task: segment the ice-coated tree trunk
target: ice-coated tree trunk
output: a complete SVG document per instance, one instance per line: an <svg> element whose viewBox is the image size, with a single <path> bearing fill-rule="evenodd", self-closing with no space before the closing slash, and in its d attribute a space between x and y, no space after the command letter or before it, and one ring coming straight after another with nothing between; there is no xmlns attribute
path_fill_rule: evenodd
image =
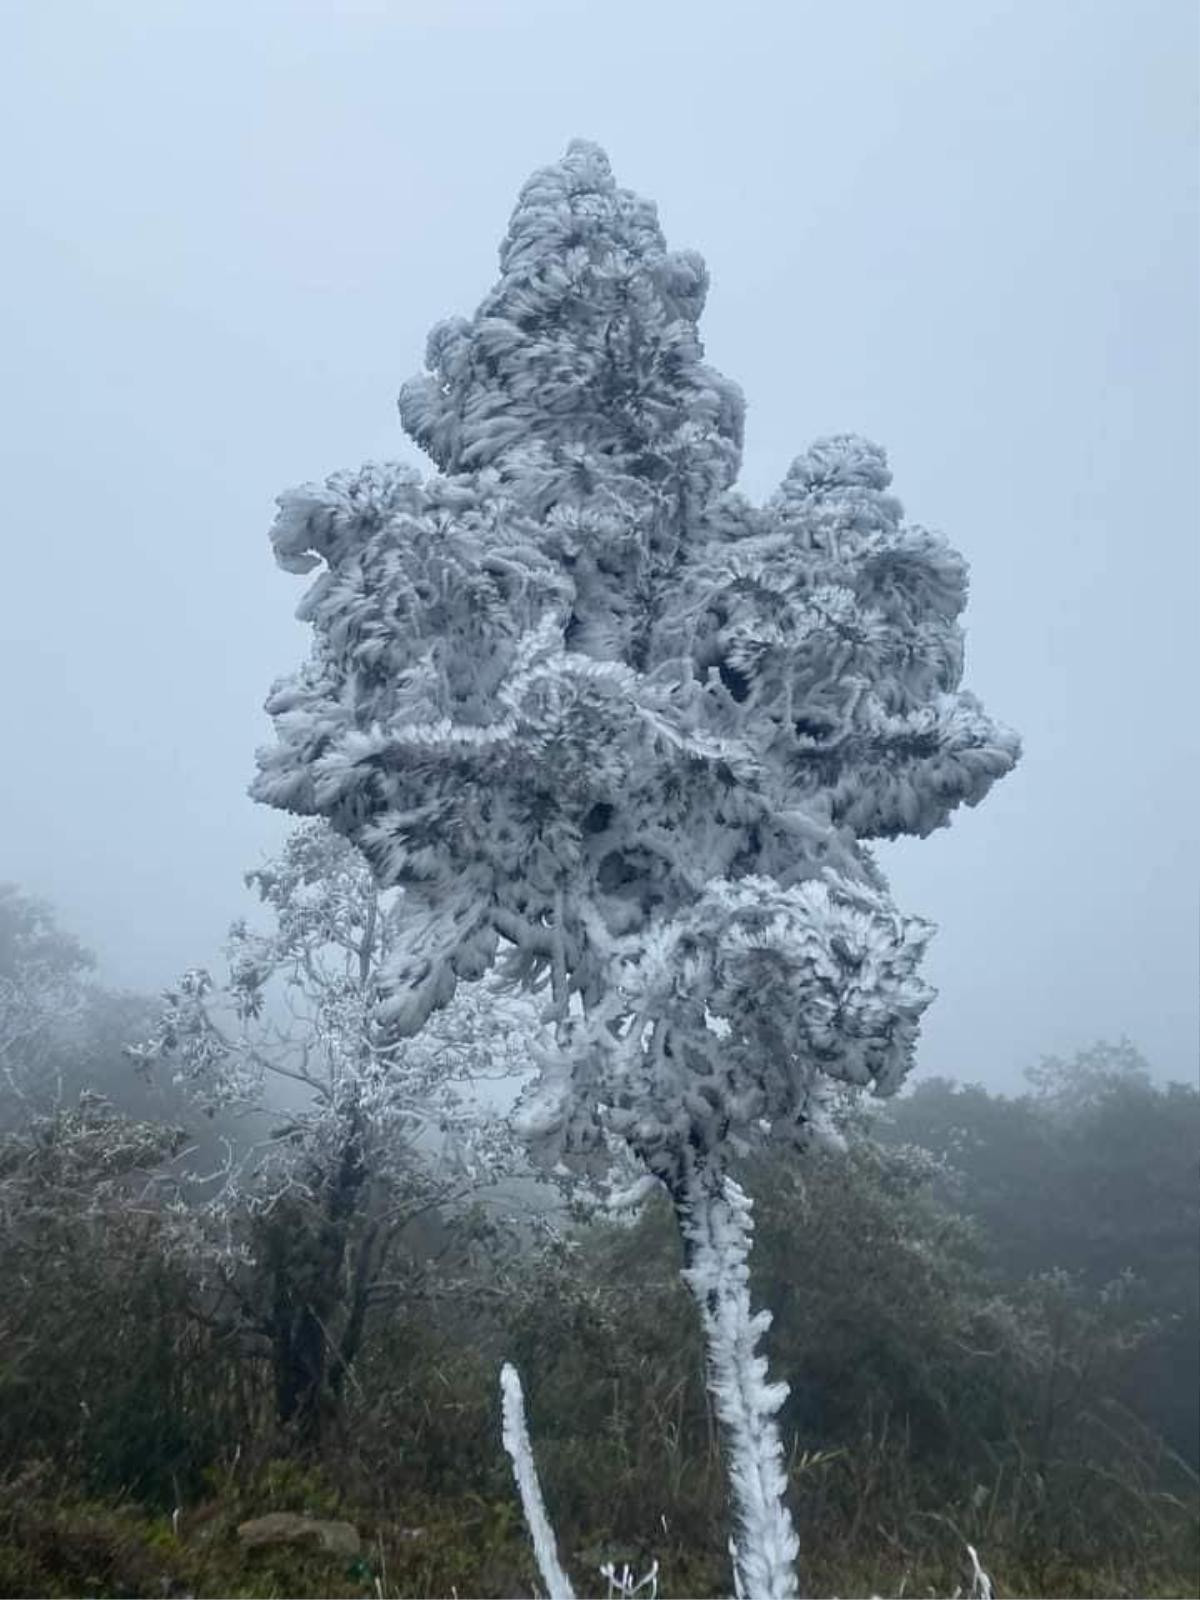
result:
<svg viewBox="0 0 1200 1600"><path fill-rule="evenodd" d="M769 1311L751 1312L748 1259L752 1236L752 1201L732 1178L702 1161L689 1158L672 1189L684 1249L684 1277L699 1305L706 1345L708 1385L723 1432L737 1536L731 1545L737 1594L749 1600L781 1600L798 1594L795 1564L799 1544L784 1498L786 1486L782 1441L774 1417L789 1392L786 1383L767 1383L767 1359L755 1351L759 1339L772 1322Z"/></svg>

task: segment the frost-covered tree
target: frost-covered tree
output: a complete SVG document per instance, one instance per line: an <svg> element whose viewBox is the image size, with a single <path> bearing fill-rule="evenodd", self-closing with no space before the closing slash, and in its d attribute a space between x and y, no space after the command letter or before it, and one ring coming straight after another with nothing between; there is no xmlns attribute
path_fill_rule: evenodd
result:
<svg viewBox="0 0 1200 1600"><path fill-rule="evenodd" d="M92 992L88 980L95 958L71 935L60 929L50 906L9 883L0 883L0 1125L43 1114L63 1100L61 1075L64 1042L79 1019Z"/></svg>
<svg viewBox="0 0 1200 1600"><path fill-rule="evenodd" d="M284 569L322 569L298 613L314 627L312 659L269 697L279 743L261 754L255 797L295 813L324 816L364 853L381 885L405 885L405 922L381 1000L380 1023L405 1036L493 965L511 985L548 992L557 1048L545 1052L526 1126L554 1158L619 1146L672 1195L708 1342L711 1388L729 1439L739 1585L753 1595L793 1593L796 1540L782 1501L784 1477L774 1415L783 1389L766 1385L746 1283L750 1204L726 1173L729 1156L765 1140L803 1141L832 1082L892 1091L907 1072L928 990L917 974L930 926L895 910L869 841L931 832L1013 766L1019 743L960 688L966 565L938 535L903 520L882 450L854 436L824 438L795 460L777 494L759 508L735 491L744 423L741 391L705 364L697 329L708 277L696 253L668 251L653 205L616 186L602 150L578 141L524 185L500 252L500 279L472 317L439 323L429 338L425 372L401 390L400 419L439 471L375 464L284 494L271 538Z"/></svg>
<svg viewBox="0 0 1200 1600"><path fill-rule="evenodd" d="M492 997L466 987L418 1041L384 1037L374 1014L378 979L392 953L399 926L399 894L381 892L360 854L322 821L295 828L278 856L245 876L270 916L264 932L235 922L227 945L228 974L220 985L203 969L191 969L169 992L152 1038L128 1052L147 1067L160 1061L205 1112L271 1114L270 1132L230 1149L214 1189L192 1188L175 1209L180 1235L242 1325L266 1339L272 1360L278 1420L312 1439L338 1402L360 1348L370 1308L404 1275L394 1270L396 1252L422 1220L463 1209L485 1186L512 1172L517 1153L502 1121L486 1115L478 1095L480 1083L528 1070L519 1018Z"/></svg>

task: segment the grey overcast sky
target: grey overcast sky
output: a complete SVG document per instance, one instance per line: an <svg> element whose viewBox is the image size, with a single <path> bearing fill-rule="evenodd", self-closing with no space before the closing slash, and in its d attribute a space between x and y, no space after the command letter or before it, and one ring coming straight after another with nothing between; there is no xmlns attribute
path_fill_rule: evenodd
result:
<svg viewBox="0 0 1200 1600"><path fill-rule="evenodd" d="M398 384L420 367L430 324L472 310L495 276L496 248L521 181L580 134L606 146L620 182L656 200L670 244L701 249L713 275L704 329L709 355L748 395L744 488L762 496L814 435L854 429L886 445L908 515L944 531L972 563L966 683L1026 740L1022 766L946 832L883 852L900 905L940 924L928 971L941 993L927 1020L920 1066L1011 1088L1036 1057L1127 1034L1163 1074L1193 1079L1197 1069L1198 570L1197 6L1184 0L414 0L0 0L4 516L0 648L0 875L54 901L63 921L99 952L106 982L155 990L190 963L215 963L229 919L248 908L240 874L283 836L287 822L245 798L255 747L269 738L263 695L308 649L293 612L307 583L274 568L266 536L279 490L374 456L413 459L394 413Z"/></svg>

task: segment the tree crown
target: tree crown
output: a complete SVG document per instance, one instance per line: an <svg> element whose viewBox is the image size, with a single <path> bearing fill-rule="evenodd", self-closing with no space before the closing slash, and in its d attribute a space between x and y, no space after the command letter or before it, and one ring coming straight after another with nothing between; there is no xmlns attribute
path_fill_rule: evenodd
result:
<svg viewBox="0 0 1200 1600"><path fill-rule="evenodd" d="M796 459L774 498L757 508L734 491L742 433L741 392L704 364L697 327L708 279L698 256L668 252L652 206L616 186L602 151L579 141L523 188L501 251L501 278L473 317L438 324L430 338L426 373L403 387L400 418L441 469L434 477L378 464L282 495L272 540L289 571L325 565L300 610L316 633L312 660L268 700L280 743L261 755L256 797L302 814L321 814L363 851L381 885L405 884L407 922L382 1009L389 1027L406 1034L497 961L513 984L550 987L561 1038L534 1121L583 1144L615 1131L649 1161L671 1165L686 1142L713 1151L730 1137L805 1127L825 1078L891 1089L905 1074L928 991L916 975L929 927L896 912L865 842L938 828L1015 764L1019 743L960 688L966 565L941 537L903 520L882 449L850 434L822 439Z"/></svg>

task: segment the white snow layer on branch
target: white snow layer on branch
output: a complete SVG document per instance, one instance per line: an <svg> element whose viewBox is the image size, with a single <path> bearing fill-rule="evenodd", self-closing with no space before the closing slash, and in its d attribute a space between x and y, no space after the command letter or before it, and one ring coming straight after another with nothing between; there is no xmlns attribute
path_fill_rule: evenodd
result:
<svg viewBox="0 0 1200 1600"><path fill-rule="evenodd" d="M502 1409L502 1436L504 1445L511 1459L526 1522L531 1538L539 1570L551 1600L573 1600L573 1589L559 1562L553 1533L544 1505L526 1425L522 1390L518 1374L510 1363L504 1363L501 1372Z"/></svg>

